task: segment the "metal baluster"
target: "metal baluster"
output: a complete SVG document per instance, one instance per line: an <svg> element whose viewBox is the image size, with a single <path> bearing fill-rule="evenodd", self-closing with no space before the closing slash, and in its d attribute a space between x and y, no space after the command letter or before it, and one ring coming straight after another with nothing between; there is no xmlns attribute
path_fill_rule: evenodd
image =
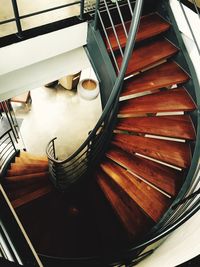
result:
<svg viewBox="0 0 200 267"><path fill-rule="evenodd" d="M132 18L133 16L133 10L131 4L129 0L127 0L130 11Z"/></svg>
<svg viewBox="0 0 200 267"><path fill-rule="evenodd" d="M113 22L112 17L109 10L106 0L103 0L107 11L110 22L112 26L113 31L118 45L120 52L122 56L123 59L123 53L122 48L120 44L119 38L118 38L116 30Z"/></svg>
<svg viewBox="0 0 200 267"><path fill-rule="evenodd" d="M19 13L17 2L16 0L12 0L12 4L15 17L16 24L18 32L17 36L21 39L23 38L22 34L22 30L20 18Z"/></svg>
<svg viewBox="0 0 200 267"><path fill-rule="evenodd" d="M5 114L10 126L12 130L13 135L16 141L17 142L18 142L17 137L15 131L15 129L12 122L9 117L6 103L5 101L3 102L2 103L3 110Z"/></svg>
<svg viewBox="0 0 200 267"><path fill-rule="evenodd" d="M122 23L123 28L126 36L127 39L128 37L128 35L126 27L124 21L121 11L117 0L116 3L117 8L120 18L120 19Z"/></svg>
<svg viewBox="0 0 200 267"><path fill-rule="evenodd" d="M96 3L95 10L94 25L94 29L97 30L98 26L98 17L99 19L98 14L99 10L100 0L97 0Z"/></svg>
<svg viewBox="0 0 200 267"><path fill-rule="evenodd" d="M119 67L114 54L110 41L105 28L101 15L99 11L98 12L100 21L105 35L108 42L108 43L110 50L111 53L116 67L118 72L119 72Z"/></svg>
<svg viewBox="0 0 200 267"><path fill-rule="evenodd" d="M83 20L84 18L84 10L85 0L81 0L80 5L80 20Z"/></svg>

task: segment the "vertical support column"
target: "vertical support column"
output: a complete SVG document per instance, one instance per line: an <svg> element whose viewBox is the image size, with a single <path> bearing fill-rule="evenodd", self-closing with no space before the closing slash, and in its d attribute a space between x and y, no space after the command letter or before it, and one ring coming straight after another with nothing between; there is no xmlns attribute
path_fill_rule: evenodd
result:
<svg viewBox="0 0 200 267"><path fill-rule="evenodd" d="M21 39L23 38L22 33L22 29L20 19L18 7L17 2L17 0L12 0L12 4L15 17L16 24L18 33L17 34L20 39Z"/></svg>
<svg viewBox="0 0 200 267"><path fill-rule="evenodd" d="M96 3L95 10L94 25L94 29L97 30L98 26L98 13L100 2L100 0L97 0Z"/></svg>
<svg viewBox="0 0 200 267"><path fill-rule="evenodd" d="M85 0L81 0L80 5L80 20L82 20L83 22L84 18L84 10Z"/></svg>

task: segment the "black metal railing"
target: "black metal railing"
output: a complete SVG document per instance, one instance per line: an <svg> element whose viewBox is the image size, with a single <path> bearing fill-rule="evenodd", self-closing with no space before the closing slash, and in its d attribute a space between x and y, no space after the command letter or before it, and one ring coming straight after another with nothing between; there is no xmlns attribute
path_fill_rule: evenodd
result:
<svg viewBox="0 0 200 267"><path fill-rule="evenodd" d="M101 157L104 151L109 138L108 138L112 131L113 127L113 121L116 117L116 113L118 105L119 100L119 96L121 88L124 78L128 62L132 54L141 13L143 1L141 0L137 0L135 6L132 21L130 28L129 36L127 42L124 53L123 60L119 74L117 78L111 94L100 118L93 130L90 133L88 137L85 141L70 157L65 160L60 160L56 159L55 154L55 146L54 144L55 138L50 141L47 146L46 150L49 162L49 169L54 183L58 188L63 189L67 188L69 185L87 174L91 169L98 161ZM97 7L99 4L97 2Z"/></svg>
<svg viewBox="0 0 200 267"><path fill-rule="evenodd" d="M55 183L56 183L59 188L60 181L59 175L62 175L61 184L61 189L64 185L64 188L87 173L91 165L96 162L101 156L104 151L103 147L108 139L109 133L112 129L112 122L115 118L119 94L128 62L134 46L138 23L141 11L142 1L136 1L133 18L128 37L126 48L123 52L123 62L116 81L109 99L100 119L86 140L78 150L66 160L62 161L56 160L55 155L55 148L54 144L55 138L49 142L47 150L51 172ZM194 89L197 100L197 105L198 109L196 113L197 137L191 166L188 175L187 183L185 185L186 189L182 195L176 199L170 208L170 213L163 219L161 224L156 227L142 240L137 244L133 244L131 249L120 254L119 252L115 255L109 255L107 261L121 264L121 263L125 264L127 257L130 261L130 265L126 266L132 266L131 260L134 263L138 258L138 252L171 233L193 216L196 212L200 210L200 196L199 192L200 182L200 118L200 95L198 81L196 86ZM95 20L94 27L97 28L99 22L103 28L103 23L99 9L99 0L96 4ZM186 21L189 25L189 21L186 18ZM165 5L169 5L168 1ZM127 31L124 29L125 35ZM79 169L81 173L77 173ZM198 51L198 43L197 46Z"/></svg>
<svg viewBox="0 0 200 267"><path fill-rule="evenodd" d="M12 129L8 129L1 137L0 135L0 175L3 175L4 171L8 165L8 164L13 156L17 154L18 150L17 150L13 140L12 133Z"/></svg>
<svg viewBox="0 0 200 267"><path fill-rule="evenodd" d="M82 0L76 1L61 5L50 8L49 8L35 12L30 13L23 15L21 15L18 7L18 3L17 0L12 0L12 6L14 17L9 19L3 20L0 21L0 26L3 25L5 25L12 22L15 22L17 31L16 34L19 38L19 39L23 39L23 33L22 20L32 17L34 17L42 14L46 14L54 11L59 10L72 6L79 5L80 7L80 12L79 16L80 20L83 20L84 16L84 0ZM67 18L71 17L69 15L68 17L66 13L66 18ZM45 25L45 23L42 24Z"/></svg>

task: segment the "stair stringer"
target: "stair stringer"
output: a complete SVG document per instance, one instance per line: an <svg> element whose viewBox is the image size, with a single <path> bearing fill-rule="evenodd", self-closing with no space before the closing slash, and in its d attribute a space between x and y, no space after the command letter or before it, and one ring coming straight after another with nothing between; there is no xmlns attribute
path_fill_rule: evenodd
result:
<svg viewBox="0 0 200 267"><path fill-rule="evenodd" d="M104 108L107 102L110 95L116 79L116 74L108 54L104 43L100 33L99 30L95 30L94 28L94 24L95 23L91 22L88 25L88 31L87 42L86 51L93 67L100 83L100 92L101 96L102 108Z"/></svg>
<svg viewBox="0 0 200 267"><path fill-rule="evenodd" d="M153 228L150 234L157 230L165 224L170 216L174 211L173 206L177 204L181 199L183 199L190 186L194 181L197 169L199 164L200 154L200 109L200 87L196 72L188 53L182 37L178 27L172 10L168 1L163 0L157 3L157 12L164 18L172 24L172 26L169 31L165 33L165 37L175 45L180 48L179 53L174 57L174 61L184 69L188 73L191 78L188 82L184 84L185 89L186 89L193 99L197 104L197 109L189 114L190 115L196 130L196 142L191 143L191 147L193 154L191 164L181 189L169 208L165 213L157 224Z"/></svg>

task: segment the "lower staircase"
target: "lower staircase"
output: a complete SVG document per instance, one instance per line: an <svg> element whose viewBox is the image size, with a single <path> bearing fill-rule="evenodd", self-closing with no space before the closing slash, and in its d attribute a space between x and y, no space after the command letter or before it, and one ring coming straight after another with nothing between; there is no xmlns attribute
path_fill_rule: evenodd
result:
<svg viewBox="0 0 200 267"><path fill-rule="evenodd" d="M3 185L6 192L14 208L17 208L41 197L47 194L52 191L53 187L50 181L49 182L48 162L46 157L37 156L24 151L20 151L19 155L15 157L14 162L10 164L10 166L4 178Z"/></svg>

